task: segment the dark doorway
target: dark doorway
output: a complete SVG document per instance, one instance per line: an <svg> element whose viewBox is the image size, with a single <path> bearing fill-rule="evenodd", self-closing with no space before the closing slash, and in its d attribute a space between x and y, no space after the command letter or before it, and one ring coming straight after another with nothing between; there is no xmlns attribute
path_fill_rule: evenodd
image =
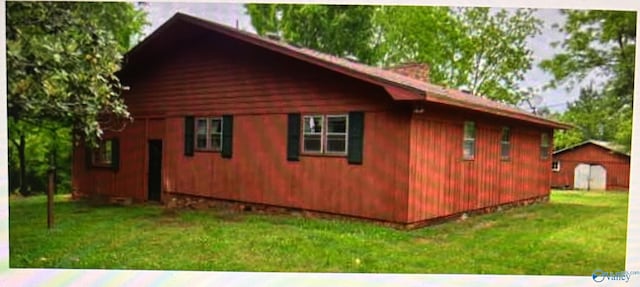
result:
<svg viewBox="0 0 640 287"><path fill-rule="evenodd" d="M162 140L149 140L148 147L149 145L148 170L148 201L161 201L161 186L162 178L161 174L162 168Z"/></svg>

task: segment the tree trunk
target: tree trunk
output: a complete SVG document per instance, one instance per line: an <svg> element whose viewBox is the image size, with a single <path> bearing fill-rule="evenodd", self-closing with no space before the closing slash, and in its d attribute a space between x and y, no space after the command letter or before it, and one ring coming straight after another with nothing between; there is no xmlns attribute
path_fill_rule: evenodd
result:
<svg viewBox="0 0 640 287"><path fill-rule="evenodd" d="M20 135L18 148L19 162L20 183L20 187L19 191L22 196L26 196L30 194L27 188L26 164L25 151L26 144L25 141L25 136L22 132Z"/></svg>

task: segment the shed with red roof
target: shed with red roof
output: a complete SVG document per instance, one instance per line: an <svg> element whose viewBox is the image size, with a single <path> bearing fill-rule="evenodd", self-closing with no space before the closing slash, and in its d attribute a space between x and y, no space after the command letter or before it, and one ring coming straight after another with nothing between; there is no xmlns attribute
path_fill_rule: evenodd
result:
<svg viewBox="0 0 640 287"><path fill-rule="evenodd" d="M409 76L427 74L416 73L414 68L394 71L373 67L242 31L183 14L176 14L127 54L120 78L130 89L123 96L134 121L118 132L107 132L99 148L92 150L79 147L74 150L73 185L75 194L129 197L137 201L153 200L166 202L185 197L290 208L370 219L398 224L417 224L474 210L546 198L549 194L553 130L568 126L478 96L438 86Z"/></svg>

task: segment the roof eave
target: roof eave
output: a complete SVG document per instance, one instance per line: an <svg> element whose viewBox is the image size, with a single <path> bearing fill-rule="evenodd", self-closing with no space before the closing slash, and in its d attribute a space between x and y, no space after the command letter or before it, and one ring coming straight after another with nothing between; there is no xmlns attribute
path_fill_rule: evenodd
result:
<svg viewBox="0 0 640 287"><path fill-rule="evenodd" d="M482 112L500 116L529 122L557 129L565 130L571 128L571 126L566 124L546 119L533 115L529 115L521 113L510 112L506 110L498 110L468 102L457 101L453 99L435 95L431 93L427 93L426 101L440 103L444 104Z"/></svg>

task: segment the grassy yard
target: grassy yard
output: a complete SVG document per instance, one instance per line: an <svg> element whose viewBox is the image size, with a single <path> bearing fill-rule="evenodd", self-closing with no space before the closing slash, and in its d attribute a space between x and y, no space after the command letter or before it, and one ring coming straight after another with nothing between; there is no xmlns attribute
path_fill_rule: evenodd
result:
<svg viewBox="0 0 640 287"><path fill-rule="evenodd" d="M622 193L592 193L553 191L550 203L518 208L411 231L401 231L364 222L337 220L309 219L288 215L267 215L216 210L196 211L183 211L177 214L165 214L160 206L147 205L124 207L90 207L80 202L72 202L61 196L56 199L56 227L52 230L46 230L46 197L10 198L10 268L28 267L246 271L339 272L425 273L536 274L590 275L595 269L610 270L624 270L628 194Z"/></svg>

